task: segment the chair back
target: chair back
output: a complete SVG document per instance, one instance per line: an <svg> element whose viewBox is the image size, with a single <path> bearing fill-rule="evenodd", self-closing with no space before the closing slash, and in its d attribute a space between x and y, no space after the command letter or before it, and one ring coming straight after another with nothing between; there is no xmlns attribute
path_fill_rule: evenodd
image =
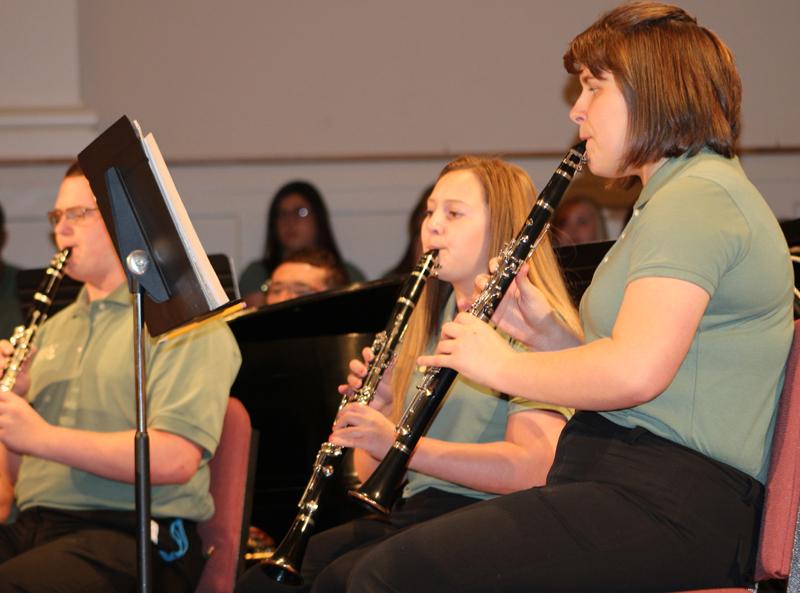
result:
<svg viewBox="0 0 800 593"><path fill-rule="evenodd" d="M789 591L797 590L798 570L796 557L792 571L793 553L800 498L800 319L794 323L794 336L786 367L784 384L779 404L773 438L769 473L766 485L765 499L760 536L755 578L759 581L774 579L783 580L788 578L790 582ZM686 591L681 593L747 593L750 589L738 588L708 589L700 591Z"/></svg>
<svg viewBox="0 0 800 593"><path fill-rule="evenodd" d="M769 475L766 486L765 503L761 529L759 552L756 569L756 580L777 579L787 579L790 573L800 499L800 319L794 325L794 340L787 362L784 385L778 412L772 447Z"/></svg>
<svg viewBox="0 0 800 593"><path fill-rule="evenodd" d="M249 415L241 402L231 396L228 403L219 445L210 463L210 491L215 504L215 512L212 518L199 524L198 528L205 550L211 551L195 593L232 593L238 571L243 530L243 522L252 431Z"/></svg>

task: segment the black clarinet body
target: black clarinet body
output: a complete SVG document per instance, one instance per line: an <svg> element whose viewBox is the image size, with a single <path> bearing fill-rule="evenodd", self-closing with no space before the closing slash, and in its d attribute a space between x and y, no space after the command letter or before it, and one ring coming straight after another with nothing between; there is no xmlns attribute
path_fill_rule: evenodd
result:
<svg viewBox="0 0 800 593"><path fill-rule="evenodd" d="M13 347L13 352L0 378L0 392L11 392L16 382L17 376L30 353L33 342L38 330L47 318L50 307L64 275L63 269L72 251L68 248L56 253L45 271L45 275L33 297L33 303L24 325L18 326L9 339Z"/></svg>
<svg viewBox="0 0 800 593"><path fill-rule="evenodd" d="M261 570L275 581L291 585L299 585L303 583L300 572L302 560L308 541L313 532L315 519L325 492L341 464L345 448L325 441L318 452L312 470L312 474L298 505L298 512L291 526L271 557L262 562ZM435 266L437 251L430 251L423 255L404 284L389 319L386 329L377 334L371 348L375 356L369 364L361 388L344 396L341 401L339 410L349 403L357 402L366 405L371 401L385 372L390 365L403 338L410 318L426 283Z"/></svg>
<svg viewBox="0 0 800 593"><path fill-rule="evenodd" d="M400 492L400 486L404 478L411 455L419 440L427 431L458 373L450 368L432 367L427 370L411 402L397 426L395 442L370 476L357 490L351 490L349 494L373 510L385 514L389 513ZM471 315L488 322L523 264L530 257L549 227L551 218L563 195L575 174L581 169L585 151L585 142L579 142L568 151L544 188L540 193L522 228L512 242L506 245L500 254L500 261L497 269L468 311Z"/></svg>

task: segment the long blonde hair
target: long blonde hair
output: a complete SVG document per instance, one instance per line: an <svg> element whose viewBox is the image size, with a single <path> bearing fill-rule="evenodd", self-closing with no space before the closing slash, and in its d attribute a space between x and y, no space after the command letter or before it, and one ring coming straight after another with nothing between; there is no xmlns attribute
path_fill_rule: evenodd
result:
<svg viewBox="0 0 800 593"><path fill-rule="evenodd" d="M480 182L489 208L489 253L491 258L499 254L504 244L512 240L523 225L536 197L536 192L530 177L520 167L495 158L471 156L461 156L444 167L437 180L454 171L472 171ZM406 335L392 375L392 385L394 396L393 417L398 420L404 407L404 397L416 365L416 360L424 351L432 337L439 335L441 311L452 291L452 285L431 277L410 320ZM539 288L558 315L562 317L568 327L577 333L581 332L579 319L566 287L548 235L541 240L530 261L529 276L533 284Z"/></svg>

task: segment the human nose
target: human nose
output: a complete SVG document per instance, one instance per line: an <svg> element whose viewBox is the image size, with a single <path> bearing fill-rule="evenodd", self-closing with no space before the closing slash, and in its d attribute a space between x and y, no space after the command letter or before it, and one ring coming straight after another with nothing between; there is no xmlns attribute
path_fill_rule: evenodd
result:
<svg viewBox="0 0 800 593"><path fill-rule="evenodd" d="M443 223L444 219L444 214L438 209L429 212L427 217L424 222L428 229L431 233L438 234L442 232Z"/></svg>
<svg viewBox="0 0 800 593"><path fill-rule="evenodd" d="M585 94L583 91L573 105L569 113L570 120L578 125L582 124L586 118L586 105Z"/></svg>
<svg viewBox="0 0 800 593"><path fill-rule="evenodd" d="M72 227L70 222L67 216L62 213L58 221L53 226L53 231L55 235L66 235L72 233Z"/></svg>

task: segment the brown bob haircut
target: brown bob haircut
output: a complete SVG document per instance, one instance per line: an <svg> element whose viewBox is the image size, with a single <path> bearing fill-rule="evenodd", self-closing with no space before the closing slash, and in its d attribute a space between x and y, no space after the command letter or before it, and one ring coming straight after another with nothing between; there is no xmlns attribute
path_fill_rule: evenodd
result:
<svg viewBox="0 0 800 593"><path fill-rule="evenodd" d="M605 72L613 74L629 109L627 153L621 168L638 167L665 157L675 157L687 153L692 156L705 147L730 159L736 154L740 129L741 83L732 52L715 33L699 25L695 19L679 7L653 2L636 2L622 5L601 16L596 22L572 40L564 57L564 66L569 73L578 75L584 66L597 78Z"/></svg>

